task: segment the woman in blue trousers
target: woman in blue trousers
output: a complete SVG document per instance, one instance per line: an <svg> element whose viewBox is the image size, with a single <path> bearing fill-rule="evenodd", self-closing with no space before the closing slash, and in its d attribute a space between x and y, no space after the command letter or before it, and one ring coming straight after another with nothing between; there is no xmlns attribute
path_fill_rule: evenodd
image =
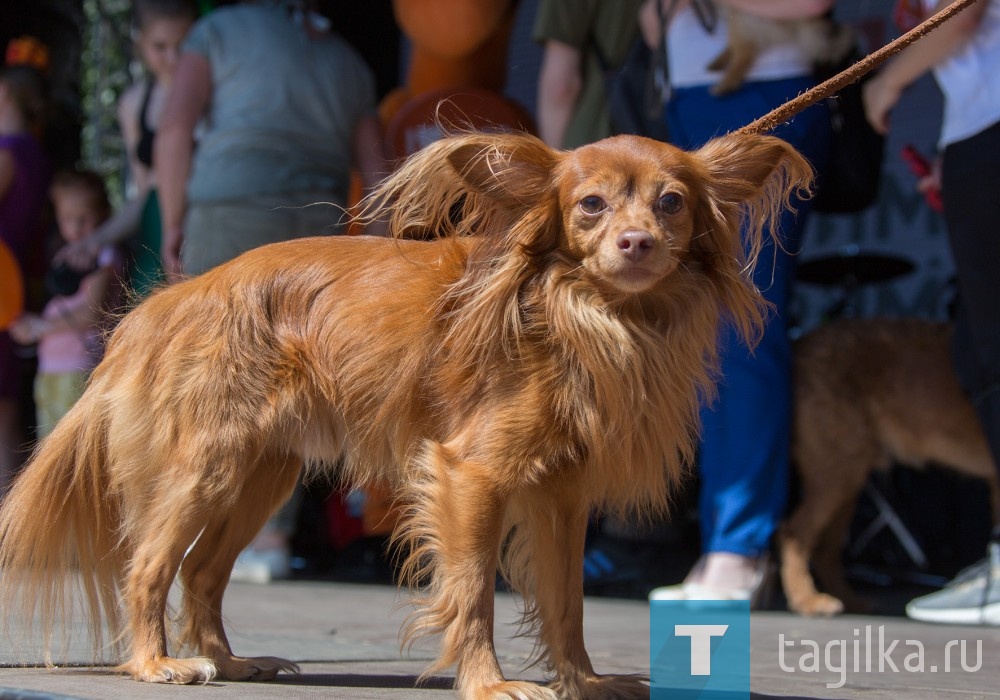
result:
<svg viewBox="0 0 1000 700"><path fill-rule="evenodd" d="M681 585L655 589L650 599L748 599L753 603L765 573L770 540L784 513L788 491L791 408L791 351L787 325L794 266L810 202L801 201L780 220L779 247L771 244L761 252L754 275L755 283L772 306L760 343L749 349L728 327L723 334L721 377L716 400L702 410L703 427L698 462L702 556ZM720 98L709 90L719 76L705 68L726 44L725 12L713 13L710 5L679 0L669 28L667 42L672 92L665 111L671 142L684 149L696 149L712 138L742 127L813 86L812 67L795 45L775 46L760 56L743 86ZM771 133L795 146L819 171L829 154L830 126L825 105L809 108ZM729 4L777 18L803 17L822 13L833 3L816 0L732 0ZM642 25L655 8L649 0L641 15ZM717 0L718 9L728 3Z"/></svg>

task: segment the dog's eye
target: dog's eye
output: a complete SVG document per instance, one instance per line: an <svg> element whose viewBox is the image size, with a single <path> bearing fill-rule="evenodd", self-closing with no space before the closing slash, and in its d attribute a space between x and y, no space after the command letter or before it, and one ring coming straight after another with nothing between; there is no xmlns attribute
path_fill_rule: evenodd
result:
<svg viewBox="0 0 1000 700"><path fill-rule="evenodd" d="M675 214L680 211L683 205L683 198L680 194L671 192L661 196L656 205L661 212L668 214Z"/></svg>
<svg viewBox="0 0 1000 700"><path fill-rule="evenodd" d="M606 202L598 196L594 195L590 195L582 199L579 204L580 207L583 212L589 215L593 215L603 212L607 207Z"/></svg>

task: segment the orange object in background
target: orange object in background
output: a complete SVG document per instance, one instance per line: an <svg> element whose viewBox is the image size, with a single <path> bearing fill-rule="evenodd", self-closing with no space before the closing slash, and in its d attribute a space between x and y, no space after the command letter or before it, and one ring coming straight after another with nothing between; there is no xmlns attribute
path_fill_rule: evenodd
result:
<svg viewBox="0 0 1000 700"><path fill-rule="evenodd" d="M517 3L511 0L394 0L393 7L397 23L413 44L405 83L410 95L445 87L481 87L499 91L503 89L506 77L507 48Z"/></svg>
<svg viewBox="0 0 1000 700"><path fill-rule="evenodd" d="M29 65L43 73L47 73L50 65L50 52L48 47L36 38L31 36L20 36L9 41L5 53L4 64L9 66L20 65Z"/></svg>
<svg viewBox="0 0 1000 700"><path fill-rule="evenodd" d="M401 30L409 39L411 48L404 85L391 92L383 99L379 109L382 122L387 125L406 102L427 92L453 88L458 93L463 88L479 88L500 93L506 83L508 45L515 18L516 0L393 0L394 15Z"/></svg>
<svg viewBox="0 0 1000 700"><path fill-rule="evenodd" d="M384 128L389 129L397 115L406 110L411 120L416 112L423 109L428 95L432 94L441 99L471 91L478 96L488 91L493 94L471 106L480 112L466 111L468 125L485 128L492 124L511 127L508 115L521 109L501 94L507 78L507 49L515 18L517 0L392 0L393 12L397 24L409 41L410 50L404 84L389 92L379 103L379 118ZM352 213L356 214L361 192L360 179L354 176L349 203ZM386 133L393 160L411 153L392 149L393 142L405 137L395 133ZM530 115L517 113L513 121L521 128L532 131ZM348 230L349 234L360 233L360 227L352 223ZM464 124L462 120L451 120L455 127ZM510 103L501 105L493 112L494 105L500 102ZM462 106L468 110L470 102L466 100Z"/></svg>
<svg viewBox="0 0 1000 700"><path fill-rule="evenodd" d="M24 287L23 278L18 264L11 250L7 245L0 241L0 331L6 330L14 320L20 316L24 307Z"/></svg>

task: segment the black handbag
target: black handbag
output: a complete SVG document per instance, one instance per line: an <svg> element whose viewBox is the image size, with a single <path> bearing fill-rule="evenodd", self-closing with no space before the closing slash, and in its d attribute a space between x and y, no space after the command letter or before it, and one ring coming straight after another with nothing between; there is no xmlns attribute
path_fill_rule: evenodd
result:
<svg viewBox="0 0 1000 700"><path fill-rule="evenodd" d="M635 38L620 66L613 67L600 50L595 41L591 40L591 44L605 77L605 90L613 134L637 134L663 141L669 140L664 115L664 106L669 97L669 76L665 43L668 20L676 4L675 0L667 11L663 11L659 2L660 18L663 29L663 37L656 50L651 50L640 35Z"/></svg>
<svg viewBox="0 0 1000 700"><path fill-rule="evenodd" d="M826 101L830 116L832 131L831 149L826 168L817 173L816 194L812 201L813 210L824 213L843 214L857 213L871 206L877 199L883 166L884 138L873 129L865 117L862 95L862 87L867 77L846 87ZM816 75L821 81L833 76L851 65L862 56L855 50L839 64L818 68Z"/></svg>
<svg viewBox="0 0 1000 700"><path fill-rule="evenodd" d="M658 64L658 55L664 52L651 50L640 36L632 44L623 63L605 80L605 85L613 133L620 134L637 134L663 141L667 140L668 135L663 113L663 106L667 97L665 79Z"/></svg>

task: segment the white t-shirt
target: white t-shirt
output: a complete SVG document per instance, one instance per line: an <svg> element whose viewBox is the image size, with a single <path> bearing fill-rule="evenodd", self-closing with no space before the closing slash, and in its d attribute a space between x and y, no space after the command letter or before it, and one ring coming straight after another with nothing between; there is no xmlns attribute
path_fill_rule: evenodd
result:
<svg viewBox="0 0 1000 700"><path fill-rule="evenodd" d="M978 30L968 43L951 56L934 67L935 78L944 95L944 114L939 143L940 147L971 137L1000 121L1000 0L988 0L988 5ZM923 0L925 8L929 13L937 4L936 0Z"/></svg>
<svg viewBox="0 0 1000 700"><path fill-rule="evenodd" d="M728 31L725 14L720 12L717 25L711 33L705 29L691 6L678 10L670 26L667 44L671 85L675 87L690 87L716 84L721 74L716 71L708 71L707 66L726 48ZM810 60L794 42L771 47L760 54L748 74L747 80L776 80L809 75L812 71Z"/></svg>

